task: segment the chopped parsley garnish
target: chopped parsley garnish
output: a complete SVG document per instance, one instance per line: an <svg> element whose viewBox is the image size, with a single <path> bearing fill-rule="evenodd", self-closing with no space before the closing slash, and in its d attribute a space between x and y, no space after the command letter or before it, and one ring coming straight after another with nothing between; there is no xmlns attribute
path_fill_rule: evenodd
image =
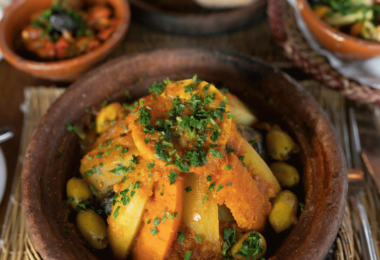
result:
<svg viewBox="0 0 380 260"><path fill-rule="evenodd" d="M66 130L70 132L71 132L75 129L74 128L71 124L70 121L67 121L66 124Z"/></svg>
<svg viewBox="0 0 380 260"><path fill-rule="evenodd" d="M178 242L180 242L181 243L185 241L185 239L184 232L178 231L178 240L177 238Z"/></svg>
<svg viewBox="0 0 380 260"><path fill-rule="evenodd" d="M195 235L195 238L198 244L199 243L200 245L201 241L201 238L197 235Z"/></svg>
<svg viewBox="0 0 380 260"><path fill-rule="evenodd" d="M144 107L141 107L139 110L139 116L140 124L144 126L150 126L152 116L150 114L149 110Z"/></svg>
<svg viewBox="0 0 380 260"><path fill-rule="evenodd" d="M157 227L153 227L155 228L150 229L150 232L154 235L152 236L156 236L158 233L158 231Z"/></svg>
<svg viewBox="0 0 380 260"><path fill-rule="evenodd" d="M230 165L228 165L224 167L225 171L226 169L227 171L232 169L232 166Z"/></svg>
<svg viewBox="0 0 380 260"><path fill-rule="evenodd" d="M120 206L118 206L114 212L113 215L113 219L116 220L117 216L118 218Z"/></svg>
<svg viewBox="0 0 380 260"><path fill-rule="evenodd" d="M99 148L104 149L105 148L109 148L110 147L111 139L107 140L104 144L101 143L99 144Z"/></svg>
<svg viewBox="0 0 380 260"><path fill-rule="evenodd" d="M191 259L192 251L186 251L185 255L184 260L190 260Z"/></svg>
<svg viewBox="0 0 380 260"><path fill-rule="evenodd" d="M205 204L208 198L209 194L208 193L204 196L203 200L203 204Z"/></svg>
<svg viewBox="0 0 380 260"><path fill-rule="evenodd" d="M247 166L244 162L244 160L245 156L239 156L239 160L242 162L243 166L247 168Z"/></svg>
<svg viewBox="0 0 380 260"><path fill-rule="evenodd" d="M243 241L242 246L238 252L236 253L248 259L252 258L255 259L255 256L259 255L263 250L264 248L264 246L260 246L260 240L261 238L258 232L254 231L252 233L252 230L249 234L249 235L248 239Z"/></svg>
<svg viewBox="0 0 380 260"><path fill-rule="evenodd" d="M161 94L166 87L167 86L163 83L159 82L154 82L149 89L149 93L155 92L154 93L157 95Z"/></svg>
<svg viewBox="0 0 380 260"><path fill-rule="evenodd" d="M90 186L89 184L89 187L91 191L96 198L99 198L99 196L95 187L92 183Z"/></svg>
<svg viewBox="0 0 380 260"><path fill-rule="evenodd" d="M149 170L153 168L155 165L155 161L151 161L153 162L147 164Z"/></svg>
<svg viewBox="0 0 380 260"><path fill-rule="evenodd" d="M211 190L215 191L216 182L212 182L209 187L209 190Z"/></svg>
<svg viewBox="0 0 380 260"><path fill-rule="evenodd" d="M236 244L236 232L235 228L225 228L223 231L223 242L222 253L225 257L227 254L228 256L227 251L233 244Z"/></svg>
<svg viewBox="0 0 380 260"><path fill-rule="evenodd" d="M215 143L218 138L219 140L220 134L220 132L214 131L212 134L211 138L209 139L213 140L211 141Z"/></svg>
<svg viewBox="0 0 380 260"><path fill-rule="evenodd" d="M250 139L252 140L247 141L252 145L256 143L256 140L254 139Z"/></svg>
<svg viewBox="0 0 380 260"><path fill-rule="evenodd" d="M85 172L84 173L84 178L89 177L87 176L92 176L94 173L95 172L91 169Z"/></svg>
<svg viewBox="0 0 380 260"><path fill-rule="evenodd" d="M144 140L146 144L150 142L151 138L147 138Z"/></svg>
<svg viewBox="0 0 380 260"><path fill-rule="evenodd" d="M236 150L235 150L232 148L227 144L226 143L226 147L225 151L228 153L234 153L238 151Z"/></svg>
<svg viewBox="0 0 380 260"><path fill-rule="evenodd" d="M217 193L218 192L222 189L224 188L224 186L220 184L219 185L217 189Z"/></svg>
<svg viewBox="0 0 380 260"><path fill-rule="evenodd" d="M194 91L195 91L195 90L192 84L190 84L186 86L185 86L184 90L185 88L185 93L190 93Z"/></svg>
<svg viewBox="0 0 380 260"><path fill-rule="evenodd" d="M216 150L212 149L209 150L211 154L213 157L217 157L219 159L223 157L223 154Z"/></svg>
<svg viewBox="0 0 380 260"><path fill-rule="evenodd" d="M273 155L277 155L278 151L276 150L274 150L273 153Z"/></svg>
<svg viewBox="0 0 380 260"><path fill-rule="evenodd" d="M232 186L232 183L228 183L227 186Z"/></svg>
<svg viewBox="0 0 380 260"><path fill-rule="evenodd" d="M207 181L211 181L212 179L212 178L209 174L206 178Z"/></svg>
<svg viewBox="0 0 380 260"><path fill-rule="evenodd" d="M160 220L157 216L154 220L153 224L155 225L153 226L158 226L160 222Z"/></svg>
<svg viewBox="0 0 380 260"><path fill-rule="evenodd" d="M300 205L300 210L303 211L305 206L303 203L299 202L298 203L299 207Z"/></svg>
<svg viewBox="0 0 380 260"><path fill-rule="evenodd" d="M222 88L218 90L223 94L225 94L229 93L229 90L227 88Z"/></svg>
<svg viewBox="0 0 380 260"><path fill-rule="evenodd" d="M147 224L150 224L151 223L151 219L150 218L147 222Z"/></svg>
<svg viewBox="0 0 380 260"><path fill-rule="evenodd" d="M173 170L171 170L168 177L170 181L170 185L174 184L177 177L178 177L177 173Z"/></svg>
<svg viewBox="0 0 380 260"><path fill-rule="evenodd" d="M192 192L192 190L191 186L189 186L185 188L185 190L188 194L191 190Z"/></svg>

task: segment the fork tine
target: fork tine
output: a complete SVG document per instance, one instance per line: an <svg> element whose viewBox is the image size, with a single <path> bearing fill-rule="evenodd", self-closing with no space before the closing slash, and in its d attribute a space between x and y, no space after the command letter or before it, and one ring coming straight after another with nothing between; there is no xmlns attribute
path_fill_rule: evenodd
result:
<svg viewBox="0 0 380 260"><path fill-rule="evenodd" d="M347 119L346 108L346 104L343 104L340 110L341 112L342 131L343 133L343 141L342 139L343 144L342 144L344 149L343 149L346 156L347 164L349 169L351 169L353 168L352 157L350 146L350 140L349 129Z"/></svg>
<svg viewBox="0 0 380 260"><path fill-rule="evenodd" d="M349 102L348 107L348 111L350 131L350 136L352 156L352 162L354 167L359 167L361 166L361 162L360 158L361 148L358 129L357 123L356 119L355 108L352 102Z"/></svg>

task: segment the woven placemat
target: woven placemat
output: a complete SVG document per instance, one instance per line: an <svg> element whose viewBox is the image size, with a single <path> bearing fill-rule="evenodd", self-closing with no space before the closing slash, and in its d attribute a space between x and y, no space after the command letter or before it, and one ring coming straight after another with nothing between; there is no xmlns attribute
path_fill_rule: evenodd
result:
<svg viewBox="0 0 380 260"><path fill-rule="evenodd" d="M39 120L46 112L49 107L65 90L51 87L31 87L25 89L24 93L25 99L24 103L21 108L24 113L24 117L22 135L19 156L14 176L12 189L10 199L7 206L7 210L5 220L2 226L0 245L0 260L15 259L15 260L28 259L41 259L29 237L22 209L21 198L21 173L23 160L28 143Z"/></svg>
<svg viewBox="0 0 380 260"><path fill-rule="evenodd" d="M15 174L12 191L11 198L8 204L6 218L2 228L0 244L0 260L13 259L42 260L29 237L21 205L21 168L26 147L33 132L40 118L47 110L50 105L63 93L63 89L56 88L36 87L25 89L25 102L22 107L24 114L24 120L23 133L20 150L20 155ZM361 259L361 251L359 237L357 228L351 214L351 210L347 204L343 221L339 230L339 232L330 254L334 260L357 259ZM380 199L372 180L367 177L365 190L362 196L372 229L373 238L377 245L376 252L380 260L380 231L377 215L380 210ZM321 88L319 84L313 81L300 82L309 91L319 100L325 95L334 96L337 100L342 98L340 95L326 88Z"/></svg>
<svg viewBox="0 0 380 260"><path fill-rule="evenodd" d="M295 19L293 8L288 4L286 0L268 0L268 17L273 34L277 42L283 49L285 55L298 67L322 83L326 86L339 92L348 98L374 104L380 105L380 89L373 88L359 83L353 80L348 79L344 77L337 71L333 68L325 57L317 53L311 48L298 28Z"/></svg>

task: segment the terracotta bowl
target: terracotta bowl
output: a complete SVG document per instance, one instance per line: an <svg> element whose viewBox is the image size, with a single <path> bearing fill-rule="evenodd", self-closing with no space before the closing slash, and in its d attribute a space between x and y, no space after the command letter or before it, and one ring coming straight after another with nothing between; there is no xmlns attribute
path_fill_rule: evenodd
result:
<svg viewBox="0 0 380 260"><path fill-rule="evenodd" d="M297 5L301 15L308 28L315 38L322 46L333 53L338 57L348 60L360 60L369 59L380 55L380 43L361 39L348 35L337 30L332 27L315 15L307 0L297 0Z"/></svg>
<svg viewBox="0 0 380 260"><path fill-rule="evenodd" d="M130 22L130 9L127 0L108 0L109 4L113 7L116 16L121 19L115 31L110 38L93 51L86 54L69 59L60 61L52 61L40 62L26 59L17 54L14 47L17 37L19 37L22 30L29 22L30 15L34 12L51 7L51 0L15 0L6 9L0 24L0 50L7 61L20 70L24 71L35 76L51 80L62 81L73 81L104 58L119 45L126 33Z"/></svg>
<svg viewBox="0 0 380 260"><path fill-rule="evenodd" d="M347 191L347 172L342 153L332 127L323 111L314 99L304 89L288 76L268 65L251 57L230 52L207 49L165 49L125 56L101 66L77 81L51 106L47 113L40 121L27 149L22 176L22 192L24 213L32 240L43 259L104 259L94 253L84 245L76 228L68 219L62 205L67 198L65 192L66 183L79 169L79 148L76 135L66 130L65 121L77 122L86 115L85 109L100 105L105 99L114 100L121 97L128 89L133 100L146 95L149 87L155 81L160 81L168 77L172 79L189 78L196 74L202 79L228 88L253 109L264 112L272 118L280 119L285 127L301 147L299 157L301 162L302 182L301 188L305 196L306 206L300 217L297 225L286 235L277 250L273 250L271 259L303 260L307 259L320 260L324 259L336 236L343 217Z"/></svg>

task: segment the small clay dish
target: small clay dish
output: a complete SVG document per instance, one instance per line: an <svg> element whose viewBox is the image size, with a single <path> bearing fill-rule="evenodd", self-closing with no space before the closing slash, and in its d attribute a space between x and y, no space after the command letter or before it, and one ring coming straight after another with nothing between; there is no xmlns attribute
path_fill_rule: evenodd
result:
<svg viewBox="0 0 380 260"><path fill-rule="evenodd" d="M347 171L341 150L334 131L325 114L317 103L306 90L289 77L273 67L251 57L232 52L207 49L165 49L129 55L109 62L96 69L74 83L50 108L45 116L40 120L27 149L22 176L22 189L23 207L28 228L34 244L43 259L75 260L92 259L109 259L109 255L106 251L96 253L85 246L79 232L73 222L67 216L67 210L63 206L66 200L66 182L78 172L80 159L78 137L73 133L66 130L65 122L78 123L87 116L87 107L91 111L105 100L111 101L123 99L127 102L126 91L130 102L147 95L148 89L153 82L161 81L168 77L172 79L191 78L195 73L201 79L229 89L255 111L266 115L260 118L274 122L279 120L300 146L299 161L299 168L302 175L302 182L299 186L303 195L300 199L305 205L296 225L278 241L278 246L273 246L272 239L268 238L268 245L267 257L273 260L277 259L288 260L323 260L336 237L342 220L346 203L347 187Z"/></svg>
<svg viewBox="0 0 380 260"><path fill-rule="evenodd" d="M267 0L257 0L253 3L247 6L238 8L217 10L203 8L191 0L130 0L133 15L132 19L137 22L146 26L168 33L196 36L205 36L228 32L238 29L246 25L256 23L265 18L265 10Z"/></svg>
<svg viewBox="0 0 380 260"><path fill-rule="evenodd" d="M115 16L120 19L119 24L114 32L109 39L104 42L96 49L88 53L70 59L58 61L33 61L20 56L15 49L15 45L22 30L29 22L30 15L37 11L50 8L52 4L52 0L14 0L6 9L3 18L0 23L0 50L7 61L20 70L24 71L37 77L43 78L55 81L72 81L76 79L95 65L104 58L120 44L126 33L130 22L130 8L127 0L108 0L109 5L113 8Z"/></svg>
<svg viewBox="0 0 380 260"><path fill-rule="evenodd" d="M297 5L301 15L309 30L321 45L338 57L347 60L363 60L372 58L380 55L380 43L377 42L360 39L341 32L335 29L325 22L320 19L312 10L307 0L297 0Z"/></svg>

